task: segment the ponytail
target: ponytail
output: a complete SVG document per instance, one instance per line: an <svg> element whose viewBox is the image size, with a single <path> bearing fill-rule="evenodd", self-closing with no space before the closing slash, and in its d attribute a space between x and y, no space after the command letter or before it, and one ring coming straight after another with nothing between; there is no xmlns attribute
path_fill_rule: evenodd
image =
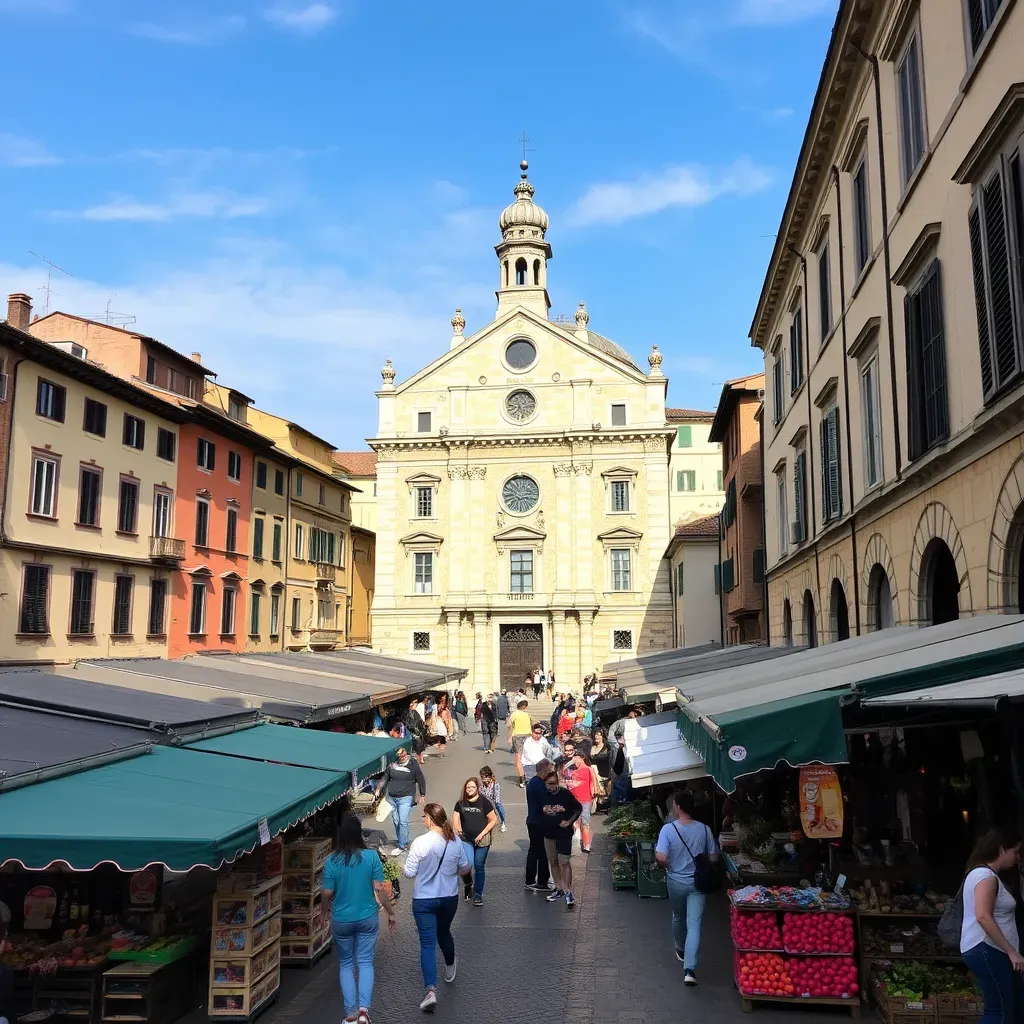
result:
<svg viewBox="0 0 1024 1024"><path fill-rule="evenodd" d="M440 829L446 841L451 842L456 839L455 833L444 808L441 804L435 803L428 803L424 808L424 812L430 819L435 826Z"/></svg>

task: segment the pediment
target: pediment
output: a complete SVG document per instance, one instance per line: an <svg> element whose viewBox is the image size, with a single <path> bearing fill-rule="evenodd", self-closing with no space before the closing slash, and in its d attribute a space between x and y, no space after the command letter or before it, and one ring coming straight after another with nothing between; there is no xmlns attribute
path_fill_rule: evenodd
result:
<svg viewBox="0 0 1024 1024"><path fill-rule="evenodd" d="M501 530L494 534L493 538L496 543L525 542L541 542L546 539L546 532L542 530L523 524L517 524Z"/></svg>
<svg viewBox="0 0 1024 1024"><path fill-rule="evenodd" d="M412 475L406 478L405 481L409 486L435 486L441 483L441 478L431 474L423 472Z"/></svg>
<svg viewBox="0 0 1024 1024"><path fill-rule="evenodd" d="M606 479L619 479L636 477L639 474L637 469L624 466L618 466L604 471L600 475Z"/></svg>
<svg viewBox="0 0 1024 1024"><path fill-rule="evenodd" d="M207 566L204 564L194 567L185 567L182 571L186 574L193 576L198 576L213 577L214 575L213 571Z"/></svg>
<svg viewBox="0 0 1024 1024"><path fill-rule="evenodd" d="M630 543L634 543L642 539L643 533L626 526L619 526L604 532L598 535L598 539L604 543L615 542Z"/></svg>
<svg viewBox="0 0 1024 1024"><path fill-rule="evenodd" d="M443 537L428 531L421 530L408 534L400 539L400 543L405 546L437 546L443 543Z"/></svg>

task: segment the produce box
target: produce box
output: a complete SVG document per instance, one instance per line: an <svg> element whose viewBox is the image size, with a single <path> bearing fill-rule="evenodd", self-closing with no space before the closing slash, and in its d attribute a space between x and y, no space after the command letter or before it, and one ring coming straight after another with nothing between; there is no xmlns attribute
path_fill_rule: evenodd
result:
<svg viewBox="0 0 1024 1024"><path fill-rule="evenodd" d="M638 897L645 898L668 899L667 872L656 863L654 843L648 842L639 842L635 844L636 856L636 891Z"/></svg>
<svg viewBox="0 0 1024 1024"><path fill-rule="evenodd" d="M611 859L612 884L614 889L636 889L637 876L635 860L629 844L619 842L616 847Z"/></svg>

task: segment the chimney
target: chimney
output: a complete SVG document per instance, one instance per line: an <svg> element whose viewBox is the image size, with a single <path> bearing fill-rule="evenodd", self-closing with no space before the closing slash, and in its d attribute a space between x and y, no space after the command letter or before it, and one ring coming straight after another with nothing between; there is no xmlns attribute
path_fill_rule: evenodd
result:
<svg viewBox="0 0 1024 1024"><path fill-rule="evenodd" d="M191 359L195 362L201 364L202 362L202 353L194 351L191 354Z"/></svg>
<svg viewBox="0 0 1024 1024"><path fill-rule="evenodd" d="M10 325L23 331L27 331L32 318L32 300L30 295L23 293L11 293L8 298L8 309L7 320Z"/></svg>

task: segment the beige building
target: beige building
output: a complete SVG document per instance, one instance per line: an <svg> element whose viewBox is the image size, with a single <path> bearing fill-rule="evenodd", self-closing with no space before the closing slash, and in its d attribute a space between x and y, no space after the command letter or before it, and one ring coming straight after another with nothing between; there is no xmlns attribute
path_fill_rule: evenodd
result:
<svg viewBox="0 0 1024 1024"><path fill-rule="evenodd" d="M662 355L654 348L645 374L622 348L588 328L589 315L581 302L573 322L549 320L547 214L535 204L525 169L513 202L501 215L496 318L465 337L465 318L456 310L450 349L398 385L390 359L382 372L377 435L368 442L378 455L377 566L372 616L374 647L391 654L412 654L470 668L469 686L481 689L521 682L530 668L551 667L560 681L575 682L616 655L627 656L672 646L672 603L666 550L669 542L668 449L673 430L666 425Z"/></svg>
<svg viewBox="0 0 1024 1024"><path fill-rule="evenodd" d="M721 444L708 439L715 412L676 408L666 408L667 422L675 428L670 454L669 476L670 512L672 524L705 517L721 510L724 503L723 472Z"/></svg>
<svg viewBox="0 0 1024 1024"><path fill-rule="evenodd" d="M1021 429L1024 400L1024 167L1024 7L1009 0L901 2L893 0L842 0L774 252L750 333L765 355L765 504L772 641L815 644L890 625L938 622L986 611L1017 611L1021 606L1024 488Z"/></svg>
<svg viewBox="0 0 1024 1024"><path fill-rule="evenodd" d="M360 451L356 452L334 452L335 474L359 489L351 493L352 517L352 525L376 533L377 477L377 454L372 451Z"/></svg>
<svg viewBox="0 0 1024 1024"><path fill-rule="evenodd" d="M691 647L714 642L721 643L723 638L723 624L719 575L720 553L719 530L720 516L716 514L689 519L676 525L666 556L670 562L673 585L673 624L675 648Z"/></svg>
<svg viewBox="0 0 1024 1024"><path fill-rule="evenodd" d="M352 525L352 588L347 638L349 645L369 646L372 642L372 626L371 615L375 584L375 558L376 537L374 533L366 529Z"/></svg>

